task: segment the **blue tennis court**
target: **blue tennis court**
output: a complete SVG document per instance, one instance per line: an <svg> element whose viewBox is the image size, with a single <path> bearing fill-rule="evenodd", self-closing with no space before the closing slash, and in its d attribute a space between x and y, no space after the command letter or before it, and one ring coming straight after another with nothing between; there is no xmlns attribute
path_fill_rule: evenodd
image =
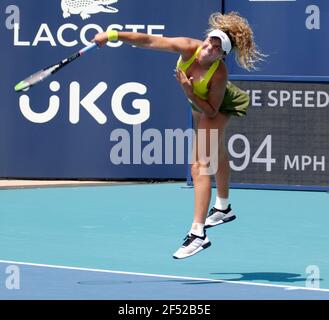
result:
<svg viewBox="0 0 329 320"><path fill-rule="evenodd" d="M25 299L70 299L150 300L154 299L207 300L260 300L329 299L328 217L329 194L325 192L253 190L232 189L230 198L237 218L234 222L210 229L207 233L212 245L201 253L187 259L175 260L171 255L181 244L190 227L193 209L193 188L186 187L185 183L159 183L104 186L58 187L0 190L0 296L2 300Z"/></svg>

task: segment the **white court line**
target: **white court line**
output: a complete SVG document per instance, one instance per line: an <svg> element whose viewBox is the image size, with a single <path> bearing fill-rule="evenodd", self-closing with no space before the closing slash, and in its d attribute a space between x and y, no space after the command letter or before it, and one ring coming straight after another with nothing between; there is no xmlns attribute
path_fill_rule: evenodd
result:
<svg viewBox="0 0 329 320"><path fill-rule="evenodd" d="M79 267L75 267L56 265L41 264L21 262L16 261L0 260L0 263L3 263L15 265L22 265L40 267L70 270L85 271L91 272L108 273L116 274L133 275L151 277L188 280L200 281L217 282L222 283L239 284L248 285L269 287L282 288L286 290L305 290L314 291L329 292L329 289L311 288L306 287L290 286L271 284L257 283L241 281L232 281L216 279L202 278L179 276L166 275L154 274L141 273L120 271L100 269L85 268Z"/></svg>

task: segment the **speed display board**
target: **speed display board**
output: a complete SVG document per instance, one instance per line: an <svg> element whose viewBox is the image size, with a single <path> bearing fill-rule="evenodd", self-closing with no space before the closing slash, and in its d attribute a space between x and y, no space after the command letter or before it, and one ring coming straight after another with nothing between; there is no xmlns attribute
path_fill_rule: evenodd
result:
<svg viewBox="0 0 329 320"><path fill-rule="evenodd" d="M250 94L250 107L245 118L233 118L227 132L227 144L230 156L230 163L232 171L232 185L252 187L315 190L329 190L328 160L329 156L329 129L328 125L329 115L329 66L327 62L329 50L329 42L323 39L329 39L329 2L324 0L233 0L224 2L224 12L237 11L241 16L246 17L253 30L256 44L260 51L266 55L255 71L249 72L239 67L234 60L233 54L227 60L230 79Z"/></svg>
<svg viewBox="0 0 329 320"><path fill-rule="evenodd" d="M329 84L308 83L239 81L234 81L239 87L249 92L251 103L246 118L233 118L227 130L227 144L230 157L230 164L232 171L232 184L253 184L257 186L263 184L270 188L279 187L304 189L329 190L329 173L328 169L329 161L329 128L328 124L329 116Z"/></svg>

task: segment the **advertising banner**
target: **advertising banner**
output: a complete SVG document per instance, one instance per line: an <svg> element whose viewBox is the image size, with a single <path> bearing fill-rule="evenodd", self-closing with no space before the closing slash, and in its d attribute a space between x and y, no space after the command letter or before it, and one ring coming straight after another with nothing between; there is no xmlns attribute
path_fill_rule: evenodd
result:
<svg viewBox="0 0 329 320"><path fill-rule="evenodd" d="M329 44L327 40L329 37L329 2L326 0L225 0L225 12L237 11L243 16L247 18L254 32L256 43L261 51L267 55L264 62L259 65L259 70L255 72L250 73L238 67L231 56L228 62L230 72L232 79L239 80L245 80L304 81L308 82L319 81L329 82L329 64L326 62L329 54Z"/></svg>
<svg viewBox="0 0 329 320"><path fill-rule="evenodd" d="M117 42L109 43L106 47L90 52L40 84L23 93L16 93L13 86L33 73L59 61L88 45L96 33L104 31L109 28L126 31L136 31L158 36L203 38L208 25L209 14L222 10L219 1L179 0L160 1L148 0L61 0L51 1L29 0L2 0L0 6L2 16L0 30L2 42L0 56L1 79L0 84L1 99L0 118L0 177L31 178L90 178L94 179L143 178L186 178L186 166L181 158L176 159L175 129L183 131L189 127L188 118L189 107L186 99L174 76L174 70L178 56L174 54L141 49Z"/></svg>

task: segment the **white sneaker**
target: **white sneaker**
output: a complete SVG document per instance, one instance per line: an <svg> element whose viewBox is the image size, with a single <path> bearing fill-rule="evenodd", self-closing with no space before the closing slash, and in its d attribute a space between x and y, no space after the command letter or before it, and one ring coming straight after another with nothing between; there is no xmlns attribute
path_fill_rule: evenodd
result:
<svg viewBox="0 0 329 320"><path fill-rule="evenodd" d="M176 259L180 259L188 257L193 255L205 249L211 245L211 243L205 233L203 237L201 237L197 236L191 233L192 234L189 234L185 237L183 245L173 254L173 258Z"/></svg>
<svg viewBox="0 0 329 320"><path fill-rule="evenodd" d="M217 225L229 222L234 220L236 217L231 208L230 204L226 210L219 210L214 207L210 210L205 222L205 228L208 228L213 227Z"/></svg>

